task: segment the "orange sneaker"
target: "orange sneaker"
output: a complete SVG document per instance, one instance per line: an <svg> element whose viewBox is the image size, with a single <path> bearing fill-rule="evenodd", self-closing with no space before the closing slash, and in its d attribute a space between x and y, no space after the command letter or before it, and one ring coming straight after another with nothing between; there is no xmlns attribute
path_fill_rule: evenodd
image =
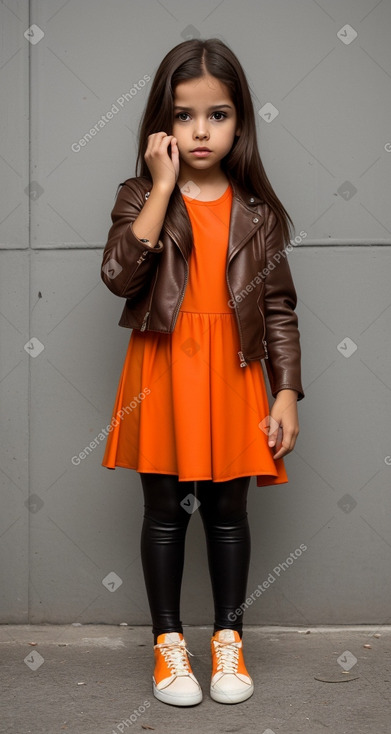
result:
<svg viewBox="0 0 391 734"><path fill-rule="evenodd" d="M182 634L177 632L171 632L159 635L154 646L155 666L153 677L153 692L156 698L165 703L180 706L190 706L202 702L202 690L191 668L187 653L191 654L186 648L186 644Z"/></svg>
<svg viewBox="0 0 391 734"><path fill-rule="evenodd" d="M249 675L244 662L242 645L242 641L238 632L231 629L218 630L211 640L212 660L213 665L210 692L211 698L219 703L232 704L241 702L249 698L254 692L253 681Z"/></svg>

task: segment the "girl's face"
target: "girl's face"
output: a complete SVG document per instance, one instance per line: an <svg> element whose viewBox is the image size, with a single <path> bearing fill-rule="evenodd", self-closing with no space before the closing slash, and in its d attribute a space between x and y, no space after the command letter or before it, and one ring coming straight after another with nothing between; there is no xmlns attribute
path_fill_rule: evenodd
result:
<svg viewBox="0 0 391 734"><path fill-rule="evenodd" d="M172 133L177 140L180 155L181 177L204 172L213 173L220 169L220 162L231 150L235 136L241 134L238 126L236 109L231 99L227 86L211 75L179 83L176 87L174 95L174 121Z"/></svg>

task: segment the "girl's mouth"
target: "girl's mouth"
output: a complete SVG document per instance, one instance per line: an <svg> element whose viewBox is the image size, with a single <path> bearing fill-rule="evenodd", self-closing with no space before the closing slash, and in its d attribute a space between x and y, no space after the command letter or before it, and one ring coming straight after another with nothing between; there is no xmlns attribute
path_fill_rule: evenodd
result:
<svg viewBox="0 0 391 734"><path fill-rule="evenodd" d="M205 148L197 148L190 152L197 157L207 157L211 152L209 149Z"/></svg>

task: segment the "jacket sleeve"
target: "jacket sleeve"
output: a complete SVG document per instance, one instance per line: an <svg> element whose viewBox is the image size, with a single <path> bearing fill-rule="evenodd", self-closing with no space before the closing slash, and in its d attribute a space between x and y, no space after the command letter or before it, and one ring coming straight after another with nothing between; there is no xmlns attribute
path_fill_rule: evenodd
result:
<svg viewBox="0 0 391 734"><path fill-rule="evenodd" d="M266 257L266 266L269 272L266 276L264 297L265 307L266 335L269 356L265 363L273 397L281 390L286 388L295 389L298 393L298 401L305 397L301 381L301 360L300 333L298 327L298 319L295 310L297 303L297 296L287 258L287 254L284 248L284 242L281 225L274 211L270 209L267 214Z"/></svg>
<svg viewBox="0 0 391 734"><path fill-rule="evenodd" d="M153 248L140 241L133 232L132 225L145 203L144 193L136 179L128 179L122 186L118 193L114 207L111 213L112 225L108 234L108 239L104 249L101 267L101 277L106 286L116 295L130 299L135 298L151 279L156 270L160 254L164 247L163 243L160 239L154 248Z"/></svg>

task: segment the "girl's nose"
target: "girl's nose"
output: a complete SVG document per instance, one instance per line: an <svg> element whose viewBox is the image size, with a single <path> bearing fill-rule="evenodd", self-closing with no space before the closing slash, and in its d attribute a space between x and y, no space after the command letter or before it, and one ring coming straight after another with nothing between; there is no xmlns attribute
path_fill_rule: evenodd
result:
<svg viewBox="0 0 391 734"><path fill-rule="evenodd" d="M198 140L208 140L209 138L209 134L206 132L196 132L194 136L195 139Z"/></svg>
<svg viewBox="0 0 391 734"><path fill-rule="evenodd" d="M195 139L208 139L209 135L209 134L205 125L201 122L200 122L196 124L194 128L193 135Z"/></svg>

